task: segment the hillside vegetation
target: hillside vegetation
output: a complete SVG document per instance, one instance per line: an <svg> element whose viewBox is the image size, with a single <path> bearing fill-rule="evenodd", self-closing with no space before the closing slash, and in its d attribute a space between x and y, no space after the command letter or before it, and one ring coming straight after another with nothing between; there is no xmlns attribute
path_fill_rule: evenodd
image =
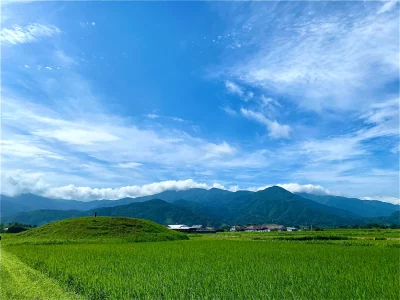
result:
<svg viewBox="0 0 400 300"><path fill-rule="evenodd" d="M6 233L4 241L7 244L11 244L32 243L36 244L69 243L89 243L93 242L97 243L130 242L149 242L179 240L183 240L188 239L187 235L182 233L173 231L153 222L147 220L117 217L83 217L79 218L68 219L51 223L11 236Z"/></svg>

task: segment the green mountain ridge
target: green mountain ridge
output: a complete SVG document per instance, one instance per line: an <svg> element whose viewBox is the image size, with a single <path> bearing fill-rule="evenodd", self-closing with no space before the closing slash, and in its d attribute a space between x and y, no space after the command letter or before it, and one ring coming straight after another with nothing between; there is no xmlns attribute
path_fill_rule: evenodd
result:
<svg viewBox="0 0 400 300"><path fill-rule="evenodd" d="M3 223L17 222L35 225L42 225L51 222L68 218L76 217L91 216L96 212L98 216L128 217L146 219L163 225L174 224L201 224L207 226L221 226L220 222L209 217L192 211L178 205L174 205L165 201L156 199L141 202L137 202L125 205L98 208L85 211L67 210L68 211L58 210L41 210L19 213L2 218Z"/></svg>
<svg viewBox="0 0 400 300"><path fill-rule="evenodd" d="M395 212L389 216L387 216L368 218L366 219L366 223L374 224L389 225L400 225L400 211L397 211Z"/></svg>
<svg viewBox="0 0 400 300"><path fill-rule="evenodd" d="M335 226L361 224L365 222L366 211L361 211L364 215L344 209L340 202L333 205L329 200L326 204L291 193L283 188L275 186L256 192L243 191L233 192L213 188L209 190L201 189L192 189L181 191L167 191L154 195L135 198L125 198L118 200L101 200L86 202L82 202L70 200L54 200L57 205L65 206L67 201L72 201L72 208L80 205L80 209L63 210L57 209L22 212L2 217L2 222L19 222L33 224L41 224L69 217L82 216L91 216L96 209L98 215L111 216L122 216L148 219L161 224L170 224L185 223L189 225L198 224L215 227L239 224L280 223L284 225L304 225ZM376 212L382 207L392 214L399 206L377 201L372 201ZM343 198L352 201L353 205L371 205L371 201L355 200L348 198ZM41 199L40 204L42 206L53 199ZM318 199L327 199L321 196L311 195ZM104 204L103 208L97 206Z"/></svg>
<svg viewBox="0 0 400 300"><path fill-rule="evenodd" d="M362 200L355 198L350 198L337 196L325 195L318 195L303 193L296 193L300 196L328 206L346 210L354 213L362 217L373 217L388 216L397 211L399 212L400 206L375 200Z"/></svg>

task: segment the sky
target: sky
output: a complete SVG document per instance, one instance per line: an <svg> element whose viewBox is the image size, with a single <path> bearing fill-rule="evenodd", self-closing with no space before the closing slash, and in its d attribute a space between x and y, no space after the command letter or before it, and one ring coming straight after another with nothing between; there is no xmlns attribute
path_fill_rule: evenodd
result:
<svg viewBox="0 0 400 300"><path fill-rule="evenodd" d="M395 1L311 2L93 2L6 2L1 5L1 192L8 195L30 193L57 198L85 200L142 196L171 189L206 188L216 187L235 191L241 189L258 190L273 185L279 185L293 192L341 195L399 203L399 3Z"/></svg>

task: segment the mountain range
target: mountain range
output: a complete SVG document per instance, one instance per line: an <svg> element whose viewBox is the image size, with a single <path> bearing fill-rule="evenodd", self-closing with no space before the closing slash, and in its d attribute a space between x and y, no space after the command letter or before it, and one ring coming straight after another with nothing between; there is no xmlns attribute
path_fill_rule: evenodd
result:
<svg viewBox="0 0 400 300"><path fill-rule="evenodd" d="M400 220L396 217L400 206L378 201L369 201L351 198L332 196L323 196L302 193L294 194L280 187L274 186L257 192L243 191L232 192L215 188L207 190L198 188L181 191L165 191L155 195L133 198L125 198L117 200L99 200L86 202L73 200L52 199L31 194L23 194L15 197L1 196L1 208L0 213L3 223L16 222L39 225L57 220L73 217L93 215L94 209L99 216L121 216L142 218L151 220L161 224L170 224L185 223L190 225L195 224L217 227L238 224L248 224L277 223L289 226L302 225L335 226L364 224L370 222L398 224Z"/></svg>

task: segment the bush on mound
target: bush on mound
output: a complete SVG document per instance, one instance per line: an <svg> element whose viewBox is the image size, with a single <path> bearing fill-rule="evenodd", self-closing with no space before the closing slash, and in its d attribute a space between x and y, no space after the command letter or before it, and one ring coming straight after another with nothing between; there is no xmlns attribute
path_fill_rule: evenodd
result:
<svg viewBox="0 0 400 300"><path fill-rule="evenodd" d="M9 244L32 243L38 244L59 243L93 243L150 242L180 240L187 240L188 236L183 233L173 231L163 226L151 221L141 219L118 217L81 217L62 220L46 224L15 235L11 238L7 239Z"/></svg>

